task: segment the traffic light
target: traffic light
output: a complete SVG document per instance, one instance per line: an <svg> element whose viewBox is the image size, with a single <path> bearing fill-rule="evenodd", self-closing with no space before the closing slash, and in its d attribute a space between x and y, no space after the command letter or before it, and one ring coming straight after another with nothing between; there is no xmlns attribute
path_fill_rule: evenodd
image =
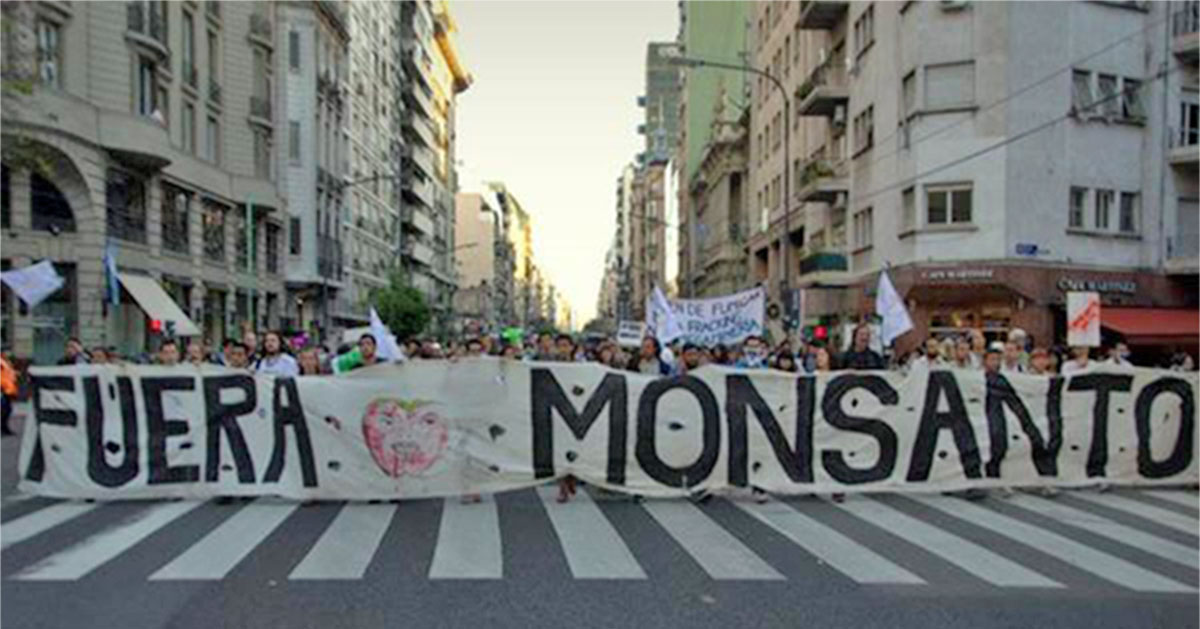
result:
<svg viewBox="0 0 1200 629"><path fill-rule="evenodd" d="M156 333L162 333L163 329L163 321L158 319L151 319L149 327L151 332Z"/></svg>

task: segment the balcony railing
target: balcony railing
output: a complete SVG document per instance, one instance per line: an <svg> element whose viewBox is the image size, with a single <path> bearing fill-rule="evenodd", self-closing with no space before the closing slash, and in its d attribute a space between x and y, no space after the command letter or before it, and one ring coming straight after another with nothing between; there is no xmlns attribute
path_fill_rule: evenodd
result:
<svg viewBox="0 0 1200 629"><path fill-rule="evenodd" d="M165 46L167 39L166 24L160 11L156 9L157 3L135 1L127 3L127 30L147 36L161 43Z"/></svg>
<svg viewBox="0 0 1200 629"><path fill-rule="evenodd" d="M220 105L222 102L222 89L220 83L210 77L209 83L208 94L209 100L216 104Z"/></svg>
<svg viewBox="0 0 1200 629"><path fill-rule="evenodd" d="M269 98L258 96L250 96L250 116L266 120L272 120L272 104Z"/></svg>
<svg viewBox="0 0 1200 629"><path fill-rule="evenodd" d="M848 271L848 266L847 259L844 254L830 251L819 251L810 254L802 258L800 262L800 271L801 275L818 272L827 271Z"/></svg>

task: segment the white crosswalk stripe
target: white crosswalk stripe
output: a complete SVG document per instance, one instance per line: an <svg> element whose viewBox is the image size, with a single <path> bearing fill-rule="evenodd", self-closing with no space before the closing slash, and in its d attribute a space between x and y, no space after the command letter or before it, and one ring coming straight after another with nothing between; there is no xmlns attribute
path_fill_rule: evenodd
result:
<svg viewBox="0 0 1200 629"><path fill-rule="evenodd" d="M1190 593L1195 589L1114 556L1099 551L1065 537L961 499L923 496L912 496L914 500L974 525L987 529L1119 585L1138 591Z"/></svg>
<svg viewBox="0 0 1200 629"><path fill-rule="evenodd" d="M645 509L684 549L714 579L776 580L785 578L726 530L718 525L693 503L680 500L649 500L642 504Z"/></svg>
<svg viewBox="0 0 1200 629"><path fill-rule="evenodd" d="M866 499L862 500L850 500L840 505L842 509L884 530L894 532L909 541L976 576L997 586L1054 588L1063 586L1055 581L1005 558L979 545L954 535L875 500Z"/></svg>
<svg viewBox="0 0 1200 629"><path fill-rule="evenodd" d="M924 580L873 551L829 527L781 502L771 501L765 504L738 502L733 503L750 515L778 532L834 568L859 583L886 584L925 584Z"/></svg>
<svg viewBox="0 0 1200 629"><path fill-rule="evenodd" d="M1147 495L1191 508L1194 512L1200 510L1200 496L1195 491L1189 490L1156 490L1145 492Z"/></svg>
<svg viewBox="0 0 1200 629"><path fill-rule="evenodd" d="M1194 517L1189 518L1176 512L1127 497L1109 493L1094 493L1086 491L1072 492L1071 495L1083 500L1138 516L1155 523L1196 536L1200 530L1200 520Z"/></svg>
<svg viewBox="0 0 1200 629"><path fill-rule="evenodd" d="M360 579L365 573L380 544L396 510L396 504L371 504L347 503L310 551L288 577L293 580L348 579Z"/></svg>
<svg viewBox="0 0 1200 629"><path fill-rule="evenodd" d="M68 521L92 511L98 506L94 503L76 502L64 502L52 505L29 514L5 523L0 528L0 548L6 548L13 544L17 544Z"/></svg>
<svg viewBox="0 0 1200 629"><path fill-rule="evenodd" d="M830 518L828 505L815 509L807 501L728 502L751 517L724 524L711 509L680 500L648 500L637 507L652 519L695 564L713 579L778 581L802 576L781 572L783 566L741 540L770 541L757 536L770 529L832 569L860 584L926 586L925 578L955 566L980 580L978 587L1021 588L1071 588L1080 586L1051 567L1065 564L1131 590L1195 594L1195 582L1177 571L1159 575L1160 559L1200 572L1198 550L1148 523L1180 524L1180 513L1117 494L1084 498L1141 516L1135 521L1060 501L1019 494L1007 500L1011 510L933 496L905 496L955 519L921 517L927 512L876 498L853 498L836 508L865 524L845 533ZM444 499L438 525L433 524L434 510L405 511L392 504L345 503L330 521L317 510L298 512L296 504L262 500L243 507L217 508L222 521L176 553L153 557L152 573L117 574L126 568L111 567L112 577L158 581L226 579L270 539L294 527L323 526L312 543L292 551L299 560L282 568L278 577L295 581L362 580L383 548L391 527L428 526L438 529L428 579L505 579L503 524L497 502L513 499L503 494L476 504L461 504L457 498ZM172 525L204 502L153 503L113 524L85 534L81 540L55 540L81 528L64 524L103 520L104 510L128 508L101 503L57 502L0 525L6 563L47 547L50 553L24 568L14 568L8 579L68 581L82 579L154 536L185 534L189 527ZM626 540L625 520L613 519L584 491L568 504L556 504L552 487L537 488L539 514L534 519L559 546L573 579L651 580L644 563ZM1006 538L1037 551L1012 558L1003 553L1012 544L992 544L979 535ZM870 533L883 530L924 551L896 554L892 536ZM1099 536L1130 550L1119 557L1097 547ZM416 512L429 519L423 525L406 517ZM1148 565L1133 560L1143 555ZM967 528L980 533L963 536Z"/></svg>
<svg viewBox="0 0 1200 629"><path fill-rule="evenodd" d="M171 502L152 506L124 522L87 538L68 549L53 555L19 573L15 578L23 580L74 580L82 577L131 548L173 521L199 506L203 502Z"/></svg>
<svg viewBox="0 0 1200 629"><path fill-rule="evenodd" d="M538 493L560 542L573 576L578 579L645 579L646 575L619 534L592 499L588 491L581 491L568 503L559 505L556 501L557 491L553 488L545 486L538 488Z"/></svg>
<svg viewBox="0 0 1200 629"><path fill-rule="evenodd" d="M1116 541L1173 562L1195 569L1200 569L1200 555L1195 547L1191 547L1166 540L1129 526L1115 522L1084 510L1074 508L1059 502L1028 496L1019 495L1011 497L1008 502L1022 508Z"/></svg>
<svg viewBox="0 0 1200 629"><path fill-rule="evenodd" d="M503 574L502 544L497 507L493 497L488 496L482 502L462 505L457 497L444 499L439 533L429 574L430 579L500 579Z"/></svg>
<svg viewBox="0 0 1200 629"><path fill-rule="evenodd" d="M223 578L297 508L297 503L255 503L245 506L182 554L150 576L150 580L213 580Z"/></svg>

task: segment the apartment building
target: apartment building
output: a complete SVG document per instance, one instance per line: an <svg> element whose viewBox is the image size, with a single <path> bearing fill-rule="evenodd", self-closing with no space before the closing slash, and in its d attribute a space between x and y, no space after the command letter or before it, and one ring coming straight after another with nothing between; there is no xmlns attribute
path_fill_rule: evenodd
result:
<svg viewBox="0 0 1200 629"><path fill-rule="evenodd" d="M458 287L454 297L456 319L463 328L476 325L485 331L494 331L513 323L513 247L509 241L507 216L485 195L478 193L459 193L456 197L456 213L455 234L459 243L456 255Z"/></svg>
<svg viewBox="0 0 1200 629"><path fill-rule="evenodd" d="M789 102L767 79L753 83L750 144L753 236L749 255L754 279L780 286L786 272L793 287L806 287L808 323L853 320L870 313L876 274L886 266L913 314L917 338L980 326L993 338L1020 326L1040 341L1063 340L1065 291L1092 288L1100 292L1114 323L1105 327L1135 343L1172 344L1151 329L1175 308L1196 308L1196 68L1195 3L1089 2L808 2L755 4L752 37L756 65L782 80Z"/></svg>
<svg viewBox="0 0 1200 629"><path fill-rule="evenodd" d="M287 290L281 327L291 330L303 330L315 339L340 338L342 329L360 324L357 317L345 321L345 309L340 306L346 283L343 235L352 241L351 251L359 254L361 231L356 228L346 198L350 136L349 102L352 85L349 73L350 35L346 3L329 2L283 2L278 5L277 39L287 47L278 72L279 91L289 114L285 139L284 184L288 201ZM369 238L367 247L377 242Z"/></svg>
<svg viewBox="0 0 1200 629"><path fill-rule="evenodd" d="M274 28L279 5L262 3L62 2L4 3L4 66L2 216L4 269L19 268L44 259L51 260L66 281L64 288L33 309L19 305L6 287L3 292L3 342L19 357L46 364L60 356L66 337L78 335L86 346L112 345L128 355L150 351L165 334L220 339L249 328L278 325L285 296L282 246L288 241L288 214L278 152L288 113L278 91L278 69L272 61L278 42ZM119 303L107 304L103 260L107 244L111 245L122 283ZM32 84L29 93L8 91L9 81Z"/></svg>
<svg viewBox="0 0 1200 629"><path fill-rule="evenodd" d="M436 327L447 329L452 312L452 296L456 286L454 263L455 245L455 195L458 189L455 155L455 103L457 95L468 88L472 80L456 49L457 28L448 4L442 0L395 3L400 13L400 34L402 41L397 55L406 80L400 90L403 170L401 176L405 217L401 250L403 264L414 285L426 295L435 311Z"/></svg>

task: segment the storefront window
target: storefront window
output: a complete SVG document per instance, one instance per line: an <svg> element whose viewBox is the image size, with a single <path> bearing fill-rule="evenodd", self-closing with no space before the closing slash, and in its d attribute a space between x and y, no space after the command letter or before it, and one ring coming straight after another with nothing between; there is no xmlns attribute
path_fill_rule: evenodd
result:
<svg viewBox="0 0 1200 629"><path fill-rule="evenodd" d="M34 330L34 364L44 365L53 364L62 356L67 338L78 335L77 297L78 289L75 264L71 263L54 263L55 270L64 280L63 287L48 297L31 311L31 320Z"/></svg>

